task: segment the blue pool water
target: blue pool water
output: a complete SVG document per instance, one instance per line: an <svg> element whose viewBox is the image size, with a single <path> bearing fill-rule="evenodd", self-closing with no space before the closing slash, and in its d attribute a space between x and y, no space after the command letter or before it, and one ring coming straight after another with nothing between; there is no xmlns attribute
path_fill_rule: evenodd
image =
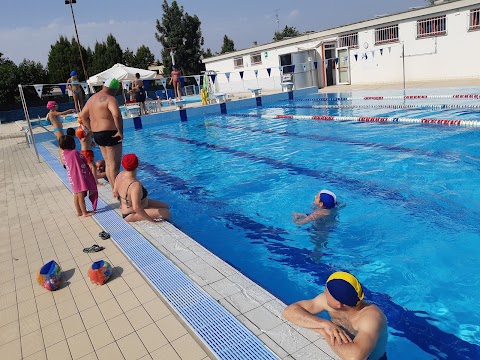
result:
<svg viewBox="0 0 480 360"><path fill-rule="evenodd" d="M326 279L332 271L345 270L354 273L363 284L367 299L377 304L387 314L390 335L387 351L390 359L480 359L480 312L476 303L479 285L480 215L480 131L459 127L280 119L268 120L257 117L223 115L190 119L186 122L170 121L125 133L124 153L134 152L141 158L139 175L152 197L171 203L174 222L180 229L275 295L287 303L315 296L322 291ZM299 101L283 101L272 106L248 109L237 112L252 115L269 114L420 117L480 120L480 112L471 110L415 111L379 109L356 110L295 108ZM291 215L293 211L310 213L314 195L322 188L333 190L342 206L332 216L302 227L294 225ZM427 103L449 102L442 100Z"/></svg>

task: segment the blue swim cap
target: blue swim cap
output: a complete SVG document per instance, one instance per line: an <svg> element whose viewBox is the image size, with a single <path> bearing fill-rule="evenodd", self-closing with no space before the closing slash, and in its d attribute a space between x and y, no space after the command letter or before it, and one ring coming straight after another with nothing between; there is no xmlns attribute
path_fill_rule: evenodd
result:
<svg viewBox="0 0 480 360"><path fill-rule="evenodd" d="M76 76L77 74L77 73L74 69L72 72L71 70L70 76Z"/></svg>
<svg viewBox="0 0 480 360"><path fill-rule="evenodd" d="M336 195L332 192L328 190L321 190L320 193L320 200L323 204L323 206L327 209L331 209L335 207L337 203L336 199Z"/></svg>

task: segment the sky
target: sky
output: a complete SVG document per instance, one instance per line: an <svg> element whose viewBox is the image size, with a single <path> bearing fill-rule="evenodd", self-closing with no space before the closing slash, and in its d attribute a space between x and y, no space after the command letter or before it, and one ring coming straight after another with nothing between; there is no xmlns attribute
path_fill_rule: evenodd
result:
<svg viewBox="0 0 480 360"><path fill-rule="evenodd" d="M243 0L239 1L225 0L178 0L178 4L183 7L185 12L199 17L204 41L204 49L210 48L213 52L219 52L223 43L224 34L233 40L237 50L250 47L255 40L259 44L271 42L275 31L286 26L294 27L300 32L322 30L372 18L376 16L406 11L410 8L427 5L425 0L339 0L335 1L315 0ZM2 2L2 10L0 14L0 51L6 57L18 64L24 59L33 60L46 65L51 45L57 41L60 35L66 36L70 39L75 35L70 5L65 5L64 0L16 0ZM157 59L161 59L161 45L155 40L156 20L162 18L162 0L78 0L73 6L80 42L86 49L89 45L93 50L96 41L105 41L108 34L112 33L124 51L127 47L135 52L142 45L148 46ZM167 0L170 5L172 0Z"/></svg>

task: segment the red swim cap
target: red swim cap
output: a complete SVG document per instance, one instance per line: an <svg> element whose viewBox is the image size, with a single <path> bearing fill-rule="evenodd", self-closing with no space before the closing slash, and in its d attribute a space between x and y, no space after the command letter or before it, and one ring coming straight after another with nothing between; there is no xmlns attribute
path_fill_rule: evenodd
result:
<svg viewBox="0 0 480 360"><path fill-rule="evenodd" d="M134 171L138 166L138 159L136 155L134 154L125 154L122 160L122 165L125 170L130 171Z"/></svg>

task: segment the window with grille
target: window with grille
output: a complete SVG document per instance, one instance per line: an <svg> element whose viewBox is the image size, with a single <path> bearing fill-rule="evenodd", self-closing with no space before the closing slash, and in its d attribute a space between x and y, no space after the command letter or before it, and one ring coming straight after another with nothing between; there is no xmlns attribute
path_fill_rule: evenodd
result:
<svg viewBox="0 0 480 360"><path fill-rule="evenodd" d="M472 9L470 12L469 29L472 30L480 30L480 8L478 9Z"/></svg>
<svg viewBox="0 0 480 360"><path fill-rule="evenodd" d="M442 16L420 20L417 21L417 38L428 37L432 36L445 35L446 33L446 16L444 15Z"/></svg>
<svg viewBox="0 0 480 360"><path fill-rule="evenodd" d="M261 54L259 53L257 54L255 54L251 55L250 60L251 60L251 64L253 65L257 65L262 63L261 56Z"/></svg>
<svg viewBox="0 0 480 360"><path fill-rule="evenodd" d="M398 42L399 40L399 32L398 25L394 25L392 26L384 27L375 29L375 44L381 44L393 42Z"/></svg>
<svg viewBox="0 0 480 360"><path fill-rule="evenodd" d="M234 67L237 68L244 67L243 60L243 58L235 58L234 61Z"/></svg>
<svg viewBox="0 0 480 360"><path fill-rule="evenodd" d="M356 33L354 33L340 36L338 41L339 43L339 47L345 47L354 48L358 48L358 32Z"/></svg>

